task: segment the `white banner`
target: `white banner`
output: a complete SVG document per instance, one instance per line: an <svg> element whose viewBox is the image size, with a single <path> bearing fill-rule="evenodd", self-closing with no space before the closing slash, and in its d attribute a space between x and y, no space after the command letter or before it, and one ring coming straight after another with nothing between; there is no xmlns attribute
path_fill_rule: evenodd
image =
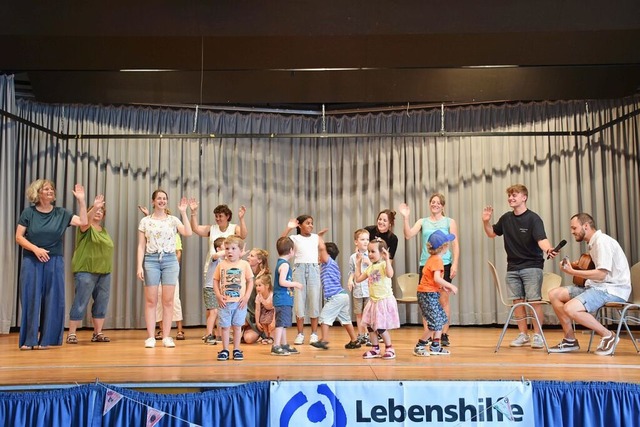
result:
<svg viewBox="0 0 640 427"><path fill-rule="evenodd" d="M415 426L419 425L440 426L535 426L531 382L502 381L498 382L446 381L383 381L371 382L339 381L334 382L272 382L270 389L270 425L274 427L303 426L312 425L316 427L333 426L337 427L375 425Z"/></svg>

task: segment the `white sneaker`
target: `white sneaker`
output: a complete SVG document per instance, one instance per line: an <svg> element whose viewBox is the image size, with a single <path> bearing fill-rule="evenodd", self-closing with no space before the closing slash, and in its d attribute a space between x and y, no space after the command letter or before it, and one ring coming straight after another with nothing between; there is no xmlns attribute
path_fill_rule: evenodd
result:
<svg viewBox="0 0 640 427"><path fill-rule="evenodd" d="M156 343L155 337L150 337L145 340L145 348L154 348Z"/></svg>
<svg viewBox="0 0 640 427"><path fill-rule="evenodd" d="M317 334L313 333L310 335L310 339L309 344L317 343L319 340Z"/></svg>
<svg viewBox="0 0 640 427"><path fill-rule="evenodd" d="M514 340L510 343L510 347L521 347L530 343L530 339L528 335L524 333L520 333L515 340Z"/></svg>
<svg viewBox="0 0 640 427"><path fill-rule="evenodd" d="M544 348L544 343L541 335L539 334L534 334L532 339L531 342L531 348L536 349Z"/></svg>
<svg viewBox="0 0 640 427"><path fill-rule="evenodd" d="M294 344L297 345L302 345L304 342L304 335L303 333L299 333L296 337L294 341Z"/></svg>
<svg viewBox="0 0 640 427"><path fill-rule="evenodd" d="M163 338L162 342L164 347L169 348L175 348L175 343L172 337L165 337L167 338Z"/></svg>

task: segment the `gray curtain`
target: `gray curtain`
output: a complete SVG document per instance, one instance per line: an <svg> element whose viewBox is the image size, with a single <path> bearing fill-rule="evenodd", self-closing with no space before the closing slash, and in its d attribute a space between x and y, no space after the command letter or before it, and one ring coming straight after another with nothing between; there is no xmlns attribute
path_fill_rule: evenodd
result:
<svg viewBox="0 0 640 427"><path fill-rule="evenodd" d="M230 205L236 220L239 205L247 206L248 246L268 249L272 266L275 262L275 242L290 218L306 212L314 216L316 229L330 228L325 238L337 243L342 252L338 261L345 278L355 229L374 223L378 211L407 202L412 208L411 222L428 214L428 198L434 191L445 193L447 214L458 221L461 246L460 272L455 281L461 291L452 300L452 324L464 325L501 323L507 314L497 301L485 260L493 260L502 274L507 268L501 237L494 240L485 237L480 220L483 206L492 203L498 216L507 210L505 188L514 183L524 183L531 191L528 206L542 216L549 237L554 243L566 238L570 243L563 252L575 259L585 248L570 240L569 217L579 211L592 212L599 228L618 239L632 264L640 259L638 214L640 186L638 116L632 116L590 137L564 136L502 136L410 137L392 135L441 130L440 109L405 112L326 117L326 128L329 133L372 133L388 135L350 138L167 138L57 139L19 123L14 141L3 129L3 141L17 146L17 180L12 186L19 198L3 219L3 228L14 232L17 215L25 206L24 189L34 178L51 177L58 185L58 204L75 210L71 189L75 181L86 184L90 199L103 192L107 202L106 226L117 247L111 298L106 324L108 328L144 328L142 284L135 279L135 261L139 203L149 205L152 191L160 186L167 191L174 211L181 195L200 199L199 223L212 224L214 207L222 202ZM196 121L195 111L134 107L47 105L18 100L16 114L52 130L73 135L106 134L187 134L193 131L204 134L293 134L321 132L321 118L294 115L225 113L200 110ZM444 120L446 131L578 131L592 129L640 109L639 98L586 102L553 102L446 108ZM183 240L184 247L180 286L185 325L203 325L205 312L201 295L201 269L207 246L206 240L195 236ZM406 241L402 235L402 218L398 216L395 230L400 242L395 262L396 274L416 271L420 242L418 237ZM15 294L17 278L15 259L7 268L14 279L0 284L4 295ZM74 232L68 232L65 241L66 260L71 260ZM68 273L67 304L70 308L73 291L72 275ZM406 315L401 307L401 318L418 319L416 312ZM548 262L546 270L559 272L556 263ZM9 249L17 253L16 244L9 240ZM7 321L16 325L15 313Z"/></svg>
<svg viewBox="0 0 640 427"><path fill-rule="evenodd" d="M17 286L18 272L16 262L15 228L17 220L16 213L18 202L16 195L17 178L16 173L16 150L15 123L0 115L0 197L1 202L0 239L0 264L2 268L2 279L0 289L0 334L8 333L15 320L17 301ZM0 109L15 114L15 93L13 76L0 76Z"/></svg>

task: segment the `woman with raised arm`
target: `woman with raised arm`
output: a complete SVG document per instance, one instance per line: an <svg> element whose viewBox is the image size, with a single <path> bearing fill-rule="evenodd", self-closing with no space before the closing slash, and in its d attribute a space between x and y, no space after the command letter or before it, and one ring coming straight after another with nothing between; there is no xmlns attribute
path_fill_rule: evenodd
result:
<svg viewBox="0 0 640 427"><path fill-rule="evenodd" d="M65 290L63 248L63 234L69 226L84 226L88 224L84 187L78 184L74 186L73 194L77 201L79 210L78 215L74 215L71 211L54 205L56 198L56 190L53 182L46 179L38 179L32 183L27 190L27 198L33 205L26 208L19 217L15 240L23 249L23 257L20 274L20 291L22 312L19 341L20 350L47 349L53 345L62 345L64 326ZM102 206L103 200L102 196L97 196L94 205Z"/></svg>
<svg viewBox="0 0 640 427"><path fill-rule="evenodd" d="M458 269L459 255L459 242L457 224L452 218L445 216L444 209L446 203L444 195L440 193L434 193L429 200L430 216L418 219L411 227L409 222L410 208L406 203L402 203L399 208L400 213L404 216L404 235L406 239L410 239L421 231L421 253L419 263L419 274L421 279L423 269L429 256L426 243L433 232L440 230L447 234L452 234L457 237L452 241L449 248L442 256L444 265L444 280L450 283L452 279L456 277ZM440 293L439 301L445 312L449 320L450 318L450 310L449 293L444 291ZM441 341L442 346L449 346L450 342L448 333L449 327L449 322L443 326ZM427 325L423 318L423 324L426 331Z"/></svg>

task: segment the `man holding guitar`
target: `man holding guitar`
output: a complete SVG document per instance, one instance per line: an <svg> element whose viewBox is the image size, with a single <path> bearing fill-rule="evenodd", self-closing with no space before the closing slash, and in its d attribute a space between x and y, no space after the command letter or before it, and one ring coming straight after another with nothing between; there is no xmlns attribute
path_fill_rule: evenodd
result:
<svg viewBox="0 0 640 427"><path fill-rule="evenodd" d="M571 232L577 242L587 242L590 257L593 263L589 269L588 264L590 260L583 255L577 265L569 262L566 258L561 261L561 270L574 277L574 284L553 289L549 294L550 301L563 329L564 339L554 347L550 348L550 352L562 353L576 351L580 349L574 333L572 321L587 327L602 337L601 341L595 353L599 355L611 355L619 339L614 333L601 324L591 313L595 313L599 308L609 302L626 302L631 292L630 273L628 261L622 249L616 240L596 229L593 218L589 214L581 213L572 216L570 224ZM585 284L580 284L583 279Z"/></svg>

